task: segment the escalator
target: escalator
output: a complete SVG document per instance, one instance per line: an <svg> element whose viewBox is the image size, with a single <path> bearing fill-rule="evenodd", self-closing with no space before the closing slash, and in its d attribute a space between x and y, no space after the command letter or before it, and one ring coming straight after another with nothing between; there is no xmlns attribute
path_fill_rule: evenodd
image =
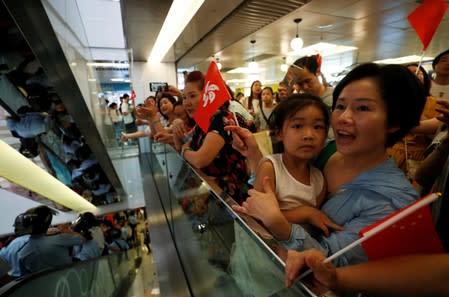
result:
<svg viewBox="0 0 449 297"><path fill-rule="evenodd" d="M110 297L119 296L125 296L136 275L136 271L140 268L142 261L142 252L139 248L135 248L115 254L94 259L87 261L77 262L69 266L58 269L48 270L37 272L15 280L0 288L0 296L35 296L33 297L56 296L64 297L73 296L106 296Z"/></svg>

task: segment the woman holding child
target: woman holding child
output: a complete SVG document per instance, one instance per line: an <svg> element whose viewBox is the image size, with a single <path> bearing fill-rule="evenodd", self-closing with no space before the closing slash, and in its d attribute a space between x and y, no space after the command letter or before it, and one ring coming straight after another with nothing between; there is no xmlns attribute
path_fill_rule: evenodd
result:
<svg viewBox="0 0 449 297"><path fill-rule="evenodd" d="M395 164L394 160L388 156L386 149L406 134L408 130L419 124L420 117L425 101L425 94L418 80L407 68L396 65L379 65L370 63L361 65L350 72L337 86L333 94L331 125L334 131L337 150L327 161L323 172L327 185L328 198L321 207L321 211L315 207L303 205L289 210L281 211L276 197L267 178L263 182L264 191L250 190L248 199L234 210L253 216L262 221L272 234L288 248L302 251L311 248L317 249L326 255L330 255L358 239L360 229L372 224L399 209L411 203L418 198L418 194L404 175ZM244 154L255 168L261 158L256 142L248 131L239 127L231 127L234 137L234 147ZM320 236L314 239L300 224L310 223L319 226L326 235L329 226L323 226L316 222L317 217L328 217L335 223L341 226L344 230L331 232L329 236ZM336 265L341 266L367 261L366 256L361 247L356 247L334 261ZM300 252L289 251L287 264L300 256ZM406 110L402 109L405 105L410 106Z"/></svg>

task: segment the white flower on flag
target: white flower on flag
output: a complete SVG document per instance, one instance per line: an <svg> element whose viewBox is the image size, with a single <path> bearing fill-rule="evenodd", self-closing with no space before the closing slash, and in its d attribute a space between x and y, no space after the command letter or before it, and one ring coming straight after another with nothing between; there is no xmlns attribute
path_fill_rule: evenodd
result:
<svg viewBox="0 0 449 297"><path fill-rule="evenodd" d="M210 80L209 82L208 80L205 89L205 91L203 97L203 107L207 107L206 106L214 101L216 96L215 95L215 91L219 91L219 90L218 86L214 84L210 84Z"/></svg>

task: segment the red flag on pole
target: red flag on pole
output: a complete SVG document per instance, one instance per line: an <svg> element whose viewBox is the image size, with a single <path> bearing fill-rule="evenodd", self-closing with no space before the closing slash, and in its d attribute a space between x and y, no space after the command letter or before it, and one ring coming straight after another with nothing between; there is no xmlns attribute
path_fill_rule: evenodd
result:
<svg viewBox="0 0 449 297"><path fill-rule="evenodd" d="M218 68L215 62L212 60L208 69L205 79L205 83L204 88L202 92L200 102L198 107L194 115L194 119L203 131L207 133L210 124L210 120L213 115L225 102L231 98L224 81Z"/></svg>
<svg viewBox="0 0 449 297"><path fill-rule="evenodd" d="M361 243L369 260L374 260L394 256L416 253L443 253L444 251L440 240L435 230L430 210L429 203L435 200L435 193L423 198L408 206L392 214L380 221L361 230L360 237L368 236L372 236ZM376 229L380 229L374 235L370 235L371 232L376 232Z"/></svg>
<svg viewBox="0 0 449 297"><path fill-rule="evenodd" d="M415 9L407 18L411 25L414 29L421 40L423 46L423 50L426 50L447 9L449 5L443 0L424 0L422 4Z"/></svg>
<svg viewBox="0 0 449 297"><path fill-rule="evenodd" d="M131 93L130 100L132 100L134 102L136 98L136 94L134 90L132 90Z"/></svg>
<svg viewBox="0 0 449 297"><path fill-rule="evenodd" d="M430 211L429 204L439 198L442 195L438 193L432 193L399 210L380 221L364 228L359 231L360 238L326 258L322 263L328 263L355 247L361 244L369 260L374 260L394 256L416 253L444 253L444 249L435 229ZM297 277L294 282L298 281L312 272L311 268Z"/></svg>

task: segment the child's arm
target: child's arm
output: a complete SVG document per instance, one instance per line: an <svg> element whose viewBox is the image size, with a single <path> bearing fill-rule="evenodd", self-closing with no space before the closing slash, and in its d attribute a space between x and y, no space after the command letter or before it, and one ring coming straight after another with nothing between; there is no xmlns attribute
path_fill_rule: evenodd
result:
<svg viewBox="0 0 449 297"><path fill-rule="evenodd" d="M323 179L323 187L319 195L317 196L316 201L316 206L319 210L320 209L322 204L325 200L327 192L327 184L326 179Z"/></svg>
<svg viewBox="0 0 449 297"><path fill-rule="evenodd" d="M267 160L262 161L259 165L256 171L256 178L254 184L254 188L255 190L263 192L263 183L264 177L269 177L269 183L272 189L276 190L275 174L273 165L271 161L267 159Z"/></svg>
<svg viewBox="0 0 449 297"><path fill-rule="evenodd" d="M309 224L314 226L322 230L325 236L329 236L331 230L342 231L343 229L342 227L336 224L325 214L317 208L310 206L304 205L292 209L281 211L285 217L290 223L299 224Z"/></svg>

